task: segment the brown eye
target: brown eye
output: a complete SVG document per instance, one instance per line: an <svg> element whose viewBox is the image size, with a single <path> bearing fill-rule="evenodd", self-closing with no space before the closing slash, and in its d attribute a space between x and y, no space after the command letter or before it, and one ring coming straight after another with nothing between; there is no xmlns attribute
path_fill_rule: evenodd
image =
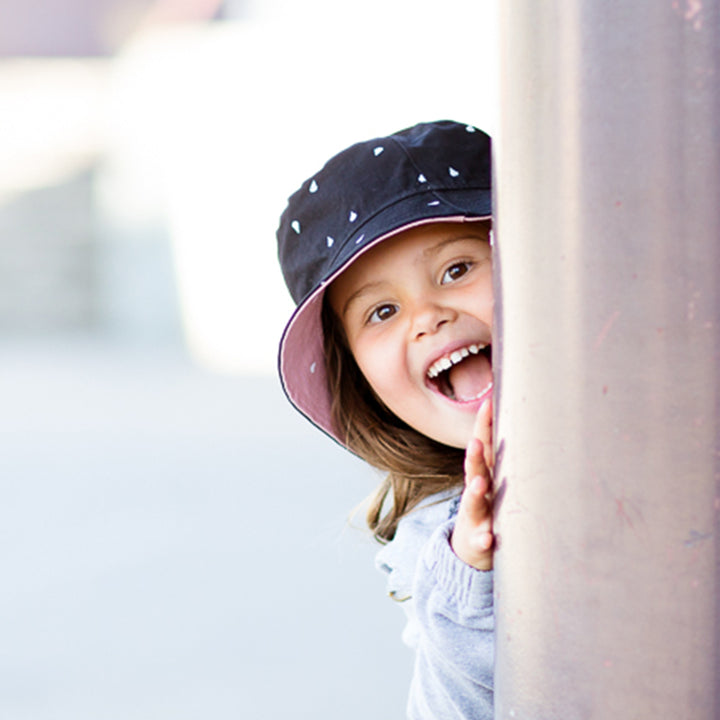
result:
<svg viewBox="0 0 720 720"><path fill-rule="evenodd" d="M369 322L384 322L396 314L398 308L394 305L386 304L378 307L374 310L369 319Z"/></svg>
<svg viewBox="0 0 720 720"><path fill-rule="evenodd" d="M456 281L465 275L469 270L471 266L470 262L463 261L461 262L455 263L445 270L441 280L441 284L447 284Z"/></svg>

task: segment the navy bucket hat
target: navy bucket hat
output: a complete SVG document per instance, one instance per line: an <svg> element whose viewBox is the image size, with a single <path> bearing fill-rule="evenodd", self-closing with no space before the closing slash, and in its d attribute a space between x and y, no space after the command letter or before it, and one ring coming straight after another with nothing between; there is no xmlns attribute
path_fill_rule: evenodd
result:
<svg viewBox="0 0 720 720"><path fill-rule="evenodd" d="M489 136L474 126L447 121L420 124L387 136L355 144L331 158L319 172L310 178L289 199L277 232L279 260L286 284L297 307L283 333L280 343L278 363L281 382L289 401L312 422L343 445L344 440L333 425L324 356L321 312L325 288L361 254L386 239L414 226L436 221L486 220L491 218L491 142Z"/></svg>

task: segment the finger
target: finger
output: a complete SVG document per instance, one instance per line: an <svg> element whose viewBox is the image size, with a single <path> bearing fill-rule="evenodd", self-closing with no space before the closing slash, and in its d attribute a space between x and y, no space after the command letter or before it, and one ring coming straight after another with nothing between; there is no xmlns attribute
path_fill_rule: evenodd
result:
<svg viewBox="0 0 720 720"><path fill-rule="evenodd" d="M491 527L492 523L491 503L488 496L490 488L490 480L489 476L476 476L470 480L461 498L458 514L462 517L462 521L475 528L483 525L488 531Z"/></svg>
<svg viewBox="0 0 720 720"><path fill-rule="evenodd" d="M494 541L491 503L486 492L490 486L489 478L478 476L471 479L462 496L455 525L451 537L451 545L456 555L466 563L480 570L490 570L493 565L492 557Z"/></svg>
<svg viewBox="0 0 720 720"><path fill-rule="evenodd" d="M485 475L488 473L484 456L485 452L483 442L476 438L472 438L470 441L466 450L464 468L466 484L474 477L480 475Z"/></svg>
<svg viewBox="0 0 720 720"><path fill-rule="evenodd" d="M488 398L483 403L480 408L476 417L473 434L475 438L479 439L484 444L484 455L485 461L489 468L494 468L494 462L493 425L493 409L492 398Z"/></svg>
<svg viewBox="0 0 720 720"><path fill-rule="evenodd" d="M492 414L491 408L492 404L491 398L487 398L481 405L476 416L473 431L473 436L481 440L488 440L491 436Z"/></svg>
<svg viewBox="0 0 720 720"><path fill-rule="evenodd" d="M493 472L495 464L494 444L491 439L490 441L484 444L484 456L485 462L488 468Z"/></svg>
<svg viewBox="0 0 720 720"><path fill-rule="evenodd" d="M492 532L483 532L476 535L474 543L478 551L483 552L489 550L493 546L494 540L494 536Z"/></svg>

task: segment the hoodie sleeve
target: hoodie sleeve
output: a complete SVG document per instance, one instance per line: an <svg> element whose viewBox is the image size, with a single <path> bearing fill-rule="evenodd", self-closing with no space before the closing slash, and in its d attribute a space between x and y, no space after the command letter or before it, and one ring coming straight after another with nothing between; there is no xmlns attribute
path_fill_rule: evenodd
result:
<svg viewBox="0 0 720 720"><path fill-rule="evenodd" d="M493 612L493 573L479 571L464 563L452 552L449 540L454 521L450 521L435 530L421 553L416 570L413 598L416 629L414 633L416 657L408 704L408 717L412 720L430 720L436 718L464 720L493 720L494 617Z"/></svg>
<svg viewBox="0 0 720 720"><path fill-rule="evenodd" d="M413 720L493 720L494 615L493 610L493 572L479 571L464 563L453 552L449 543L458 502L451 499L446 502L434 503L403 518L394 539L378 554L377 566L388 574L388 592L405 610L408 620L402 638L416 653L414 670L408 701L408 719Z"/></svg>

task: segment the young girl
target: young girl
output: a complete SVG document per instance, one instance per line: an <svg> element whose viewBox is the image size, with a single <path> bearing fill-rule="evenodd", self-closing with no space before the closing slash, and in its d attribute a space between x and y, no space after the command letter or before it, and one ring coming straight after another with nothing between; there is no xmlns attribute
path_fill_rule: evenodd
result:
<svg viewBox="0 0 720 720"><path fill-rule="evenodd" d="M490 239L491 193L490 138L472 126L446 121L418 125L383 138L358 143L334 157L290 198L278 231L279 257L287 285L297 305L280 343L279 370L288 399L319 428L387 475L368 511L368 524L383 545L377 565L388 574L389 595L402 603L409 616L404 638L417 652L408 705L409 718L493 718L493 653L492 526L490 500L492 465L492 272Z"/></svg>

